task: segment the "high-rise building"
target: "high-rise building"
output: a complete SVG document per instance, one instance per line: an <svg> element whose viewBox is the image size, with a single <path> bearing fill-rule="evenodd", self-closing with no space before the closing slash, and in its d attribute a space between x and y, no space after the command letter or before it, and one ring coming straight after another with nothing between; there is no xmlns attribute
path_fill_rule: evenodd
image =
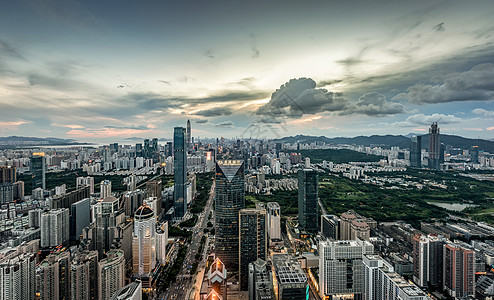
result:
<svg viewBox="0 0 494 300"><path fill-rule="evenodd" d="M318 225L318 173L314 170L304 169L298 171L298 215L299 225L305 230L310 233L318 233Z"/></svg>
<svg viewBox="0 0 494 300"><path fill-rule="evenodd" d="M97 300L98 294L98 268L97 270L98 262L98 251L84 251L82 252L77 252L73 257L70 268L70 281L71 299L76 300Z"/></svg>
<svg viewBox="0 0 494 300"><path fill-rule="evenodd" d="M77 177L76 180L76 188L86 185L90 186L90 194L94 194L94 177L86 176L88 177Z"/></svg>
<svg viewBox="0 0 494 300"><path fill-rule="evenodd" d="M365 221L361 219L356 219L358 220L353 220L351 226L351 239L353 240L360 239L365 240L369 240L370 236L370 226Z"/></svg>
<svg viewBox="0 0 494 300"><path fill-rule="evenodd" d="M216 230L215 246L216 256L222 260L228 269L234 271L238 270L239 236L239 211L245 207L244 176L244 163L240 160L220 160L216 162L215 185L215 222Z"/></svg>
<svg viewBox="0 0 494 300"><path fill-rule="evenodd" d="M404 300L423 300L430 299L420 288L410 283L398 274L394 272L393 266L379 256L375 255L363 255L364 279L363 300L399 299Z"/></svg>
<svg viewBox="0 0 494 300"><path fill-rule="evenodd" d="M420 168L422 167L422 155L421 151L422 145L422 136L412 136L411 140L410 155L410 165L411 167Z"/></svg>
<svg viewBox="0 0 494 300"><path fill-rule="evenodd" d="M86 198L77 202L76 202L71 205L70 222L70 239L74 241L79 239L82 234L83 229L90 225L91 220L90 213L90 198Z"/></svg>
<svg viewBox="0 0 494 300"><path fill-rule="evenodd" d="M187 153L185 147L185 129L182 127L175 127L174 130L174 198L175 218L182 218L186 214L187 210L186 180L187 178Z"/></svg>
<svg viewBox="0 0 494 300"><path fill-rule="evenodd" d="M37 188L41 188L46 191L46 166L45 157L43 152L38 152L40 153L33 153L32 157L31 158L31 171L33 176L32 183L32 190L36 189Z"/></svg>
<svg viewBox="0 0 494 300"><path fill-rule="evenodd" d="M70 209L72 204L79 201L90 197L90 186L85 185L87 186L82 186L75 190L69 192L63 195L61 195L53 196L51 200L51 208L53 209L66 208ZM33 193L34 195L34 190Z"/></svg>
<svg viewBox="0 0 494 300"><path fill-rule="evenodd" d="M279 204L276 202L268 202L267 205L267 223L269 243L271 247L272 246L282 240L281 233L281 210Z"/></svg>
<svg viewBox="0 0 494 300"><path fill-rule="evenodd" d="M150 181L146 182L146 187L147 197L154 197L158 198L156 203L157 205L155 213L158 217L160 217L162 212L162 184L161 180L153 180L155 181Z"/></svg>
<svg viewBox="0 0 494 300"><path fill-rule="evenodd" d="M121 289L110 299L112 300L141 300L142 298L142 285L141 281L137 280L133 282L132 282Z"/></svg>
<svg viewBox="0 0 494 300"><path fill-rule="evenodd" d="M54 247L62 244L68 241L70 237L69 232L69 223L69 209L63 208L61 209L51 210L41 214L41 248L50 247Z"/></svg>
<svg viewBox="0 0 494 300"><path fill-rule="evenodd" d="M16 178L16 167L8 166L0 166L0 183L13 183L17 181Z"/></svg>
<svg viewBox="0 0 494 300"><path fill-rule="evenodd" d="M0 204L2 204L9 203L14 201L14 184L9 182L4 182L6 183L0 183Z"/></svg>
<svg viewBox="0 0 494 300"><path fill-rule="evenodd" d="M248 290L248 276L249 264L259 259L266 260L267 250L266 227L266 209L242 209L239 213L239 250L240 280L240 290Z"/></svg>
<svg viewBox="0 0 494 300"><path fill-rule="evenodd" d="M124 220L124 215L123 211L119 206L119 200L114 197L108 197L96 204L95 209L95 248L97 250L100 257L107 251L111 249L111 245L118 236L119 226Z"/></svg>
<svg viewBox="0 0 494 300"><path fill-rule="evenodd" d="M192 149L193 145L192 146L191 135L191 124L190 120L187 120L186 134L186 138L187 148L188 150Z"/></svg>
<svg viewBox="0 0 494 300"><path fill-rule="evenodd" d="M112 249L107 253L107 257L99 261L98 266L98 300L108 300L118 291L124 287L125 283L125 266L124 251Z"/></svg>
<svg viewBox="0 0 494 300"><path fill-rule="evenodd" d="M370 242L361 240L335 241L328 240L319 242L319 289L321 297L324 299L338 295L355 295L361 297L363 293L364 285L364 273L362 260L364 255L368 255L373 254L374 248Z"/></svg>
<svg viewBox="0 0 494 300"><path fill-rule="evenodd" d="M23 198L25 195L25 186L24 181L16 181L14 184L14 200L16 200L23 199Z"/></svg>
<svg viewBox="0 0 494 300"><path fill-rule="evenodd" d="M166 247L168 243L168 222L164 221L166 222L160 223L156 223L156 255L158 263L162 264L163 266L166 262Z"/></svg>
<svg viewBox="0 0 494 300"><path fill-rule="evenodd" d="M309 299L309 291L308 280L297 259L289 254L274 254L272 257L273 290L275 295L274 299L279 300L292 300Z"/></svg>
<svg viewBox="0 0 494 300"><path fill-rule="evenodd" d="M8 300L27 299L35 299L36 287L36 253L17 253L15 256L0 260L0 299Z"/></svg>
<svg viewBox="0 0 494 300"><path fill-rule="evenodd" d="M112 196L112 182L109 180L103 180L100 184L100 198L103 199Z"/></svg>
<svg viewBox="0 0 494 300"><path fill-rule="evenodd" d="M270 300L274 299L273 284L271 274L271 268L265 260L259 259L249 264L249 300Z"/></svg>
<svg viewBox="0 0 494 300"><path fill-rule="evenodd" d="M440 288L442 286L443 276L443 246L446 240L440 236L432 235L425 236L421 234L415 234L412 241L413 247L412 255L413 259L413 280L419 287L426 287L429 285Z"/></svg>
<svg viewBox="0 0 494 300"><path fill-rule="evenodd" d="M137 189L137 190L125 192L123 196L124 200L124 204L123 204L125 211L125 215L128 216L133 216L134 212L142 205L144 200L146 196L146 192L143 190Z"/></svg>
<svg viewBox="0 0 494 300"><path fill-rule="evenodd" d="M322 215L321 218L321 236L324 238L328 239L339 240L340 238L339 236L340 220L337 216L333 215Z"/></svg>
<svg viewBox="0 0 494 300"><path fill-rule="evenodd" d="M151 287L152 275L154 269L156 265L156 219L152 210L149 206L143 205L134 213L134 230L132 246L133 260L133 277L143 279L143 286L147 288Z"/></svg>
<svg viewBox="0 0 494 300"><path fill-rule="evenodd" d="M439 130L437 122L433 122L429 130L429 142L428 161L428 165L429 169L439 170L440 166L440 130Z"/></svg>
<svg viewBox="0 0 494 300"><path fill-rule="evenodd" d="M135 147L136 148L136 152L135 157L143 157L143 150L142 145L141 143L137 143Z"/></svg>
<svg viewBox="0 0 494 300"><path fill-rule="evenodd" d="M479 162L479 147L477 146L472 146L472 148L470 150L470 162L473 164L478 164Z"/></svg>
<svg viewBox="0 0 494 300"><path fill-rule="evenodd" d="M39 265L36 274L37 290L40 295L40 299L45 300L51 299L55 300L70 299L70 269L71 265L70 258L70 254L67 250L56 254L49 254Z"/></svg>
<svg viewBox="0 0 494 300"><path fill-rule="evenodd" d="M444 245L444 253L443 262L444 272L443 276L444 280L443 284L443 288L451 297L460 298L464 298L475 295L475 271L474 267L475 261L475 254L474 250L470 248L468 244L461 243L449 243Z"/></svg>

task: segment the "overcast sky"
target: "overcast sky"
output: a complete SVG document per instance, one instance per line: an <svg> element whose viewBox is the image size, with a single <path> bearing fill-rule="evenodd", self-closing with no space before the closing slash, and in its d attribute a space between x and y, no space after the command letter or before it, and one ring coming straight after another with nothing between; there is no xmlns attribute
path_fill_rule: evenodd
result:
<svg viewBox="0 0 494 300"><path fill-rule="evenodd" d="M192 120L193 137L274 137L300 134L323 135L330 137L381 134L425 133L431 122L438 120L442 133L485 138L494 138L494 1L488 1L202 1L95 1L20 0L3 2L0 14L0 136L14 135L69 138L85 141L121 139L129 137L172 137L173 126L185 126L187 118Z"/></svg>

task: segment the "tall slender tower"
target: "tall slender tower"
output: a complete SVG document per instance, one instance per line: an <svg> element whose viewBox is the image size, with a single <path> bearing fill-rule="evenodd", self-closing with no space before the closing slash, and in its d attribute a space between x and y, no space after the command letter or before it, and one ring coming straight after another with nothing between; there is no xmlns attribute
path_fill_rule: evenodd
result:
<svg viewBox="0 0 494 300"><path fill-rule="evenodd" d="M215 183L215 213L216 237L215 242L216 256L223 261L227 269L234 271L238 270L239 248L239 211L245 207L244 180L244 165L242 160L221 160L216 162Z"/></svg>
<svg viewBox="0 0 494 300"><path fill-rule="evenodd" d="M413 167L417 168L421 168L422 164L421 155L421 149L422 145L421 140L422 142L422 136L414 136L411 138L410 159L410 166Z"/></svg>
<svg viewBox="0 0 494 300"><path fill-rule="evenodd" d="M41 188L44 190L46 189L46 182L45 184L46 178L45 180L46 164L44 155L43 151L39 153L33 153L33 155L31 159L31 171L33 175L32 184L32 189Z"/></svg>
<svg viewBox="0 0 494 300"><path fill-rule="evenodd" d="M314 170L308 169L298 170L298 213L299 225L308 232L313 233L317 233L318 229L318 218L319 220L318 211L318 173Z"/></svg>
<svg viewBox="0 0 494 300"><path fill-rule="evenodd" d="M175 217L182 218L186 214L187 208L186 183L187 172L186 165L187 161L187 157L185 145L185 135L186 133L184 127L175 127L174 130L174 197L174 201Z"/></svg>
<svg viewBox="0 0 494 300"><path fill-rule="evenodd" d="M190 120L187 120L186 137L187 148L189 151L192 147L191 134L191 125Z"/></svg>
<svg viewBox="0 0 494 300"><path fill-rule="evenodd" d="M239 249L240 281L240 286L241 290L248 290L248 284L249 264L254 262L258 259L266 260L267 249L266 228L266 211L263 207L258 209L242 209L239 213Z"/></svg>
<svg viewBox="0 0 494 300"><path fill-rule="evenodd" d="M433 169L437 170L439 169L440 161L440 130L439 130L437 122L433 122L429 130L429 154L428 165L429 169Z"/></svg>

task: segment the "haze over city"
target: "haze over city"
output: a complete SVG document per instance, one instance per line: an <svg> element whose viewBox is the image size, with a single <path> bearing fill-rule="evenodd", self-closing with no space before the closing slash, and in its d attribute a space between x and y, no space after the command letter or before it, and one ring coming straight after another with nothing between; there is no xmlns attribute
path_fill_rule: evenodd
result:
<svg viewBox="0 0 494 300"><path fill-rule="evenodd" d="M131 137L172 137L171 127L184 125L187 119L191 119L198 137L248 137L249 126L256 124L270 129L265 137L286 136L300 134L335 136L424 133L432 122L440 120L442 133L475 138L492 138L494 130L494 41L492 17L494 10L492 1L369 1L210 1L186 2L150 1L145 5L132 1L23 1L3 2L0 24L0 135L71 138L81 141L106 141Z"/></svg>

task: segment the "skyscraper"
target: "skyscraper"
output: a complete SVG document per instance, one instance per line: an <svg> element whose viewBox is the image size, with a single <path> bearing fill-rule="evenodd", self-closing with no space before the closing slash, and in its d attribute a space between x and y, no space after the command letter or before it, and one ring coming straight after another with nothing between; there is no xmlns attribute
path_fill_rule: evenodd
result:
<svg viewBox="0 0 494 300"><path fill-rule="evenodd" d="M152 272L156 265L156 220L154 217L154 213L150 207L146 205L142 205L134 214L134 230L132 246L133 258L133 277L140 278L143 280L143 287L149 288L151 285Z"/></svg>
<svg viewBox="0 0 494 300"><path fill-rule="evenodd" d="M109 180L105 180L100 183L100 198L103 199L112 196L112 182Z"/></svg>
<svg viewBox="0 0 494 300"><path fill-rule="evenodd" d="M193 145L192 146L191 135L191 125L190 120L187 120L186 137L187 148L188 150L192 149Z"/></svg>
<svg viewBox="0 0 494 300"><path fill-rule="evenodd" d="M440 130L439 130L437 122L433 122L429 130L429 152L428 165L429 169L431 169L438 170L440 166Z"/></svg>
<svg viewBox="0 0 494 300"><path fill-rule="evenodd" d="M267 221L268 235L270 246L277 242L281 240L281 210L279 204L276 202L268 202L267 205Z"/></svg>
<svg viewBox="0 0 494 300"><path fill-rule="evenodd" d="M114 240L118 235L118 225L123 221L124 213L119 207L119 200L114 197L108 197L95 205L96 212L95 229L95 249L98 250L100 257L107 251L109 251Z"/></svg>
<svg viewBox="0 0 494 300"><path fill-rule="evenodd" d="M91 220L90 217L90 198L86 198L82 200L77 202L76 202L71 205L70 222L70 239L75 241L79 239L82 234L83 229L89 226Z"/></svg>
<svg viewBox="0 0 494 300"><path fill-rule="evenodd" d="M240 226L239 231L239 254L240 276L240 290L248 290L248 276L249 264L256 261L258 259L266 260L267 249L266 230L266 209L242 209L239 213L239 222Z"/></svg>
<svg viewBox="0 0 494 300"><path fill-rule="evenodd" d="M216 256L220 258L225 264L228 269L233 271L238 270L239 236L239 211L245 207L244 182L244 165L242 160L220 160L216 162L215 185L215 217L216 233L215 246Z"/></svg>
<svg viewBox="0 0 494 300"><path fill-rule="evenodd" d="M422 164L421 155L422 140L422 136L414 136L411 138L410 157L410 166L413 167L417 168L421 168Z"/></svg>
<svg viewBox="0 0 494 300"><path fill-rule="evenodd" d="M76 253L71 263L70 270L70 281L71 299L90 300L96 300L98 295L97 269L98 261L98 251L84 251Z"/></svg>
<svg viewBox="0 0 494 300"><path fill-rule="evenodd" d="M0 299L10 300L23 299L35 299L36 285L36 253L20 253L10 258L0 260Z"/></svg>
<svg viewBox="0 0 494 300"><path fill-rule="evenodd" d="M187 208L186 184L187 172L187 165L186 167L187 159L187 153L185 147L185 129L182 127L175 127L174 130L174 198L175 218L182 218L186 214Z"/></svg>
<svg viewBox="0 0 494 300"><path fill-rule="evenodd" d="M444 245L444 255L443 259L444 275L443 289L452 297L458 298L462 298L475 295L475 269L474 271L475 254L468 244L456 244L450 243Z"/></svg>
<svg viewBox="0 0 494 300"><path fill-rule="evenodd" d="M309 233L317 233L318 229L318 173L314 170L304 169L298 171L298 213L299 225Z"/></svg>
<svg viewBox="0 0 494 300"><path fill-rule="evenodd" d="M46 166L45 157L43 152L39 152L41 153L33 153L33 155L31 158L31 171L33 176L32 181L32 190L36 189L37 188L42 188L44 191L46 188L46 177L45 179Z"/></svg>
<svg viewBox="0 0 494 300"><path fill-rule="evenodd" d="M441 288L443 279L443 270L442 266L443 262L443 246L446 240L440 236L432 235L425 236L421 234L415 234L412 241L413 247L412 258L413 256L413 279L416 284L421 287L426 287L429 285Z"/></svg>
<svg viewBox="0 0 494 300"><path fill-rule="evenodd" d="M39 265L36 277L37 277L37 286L39 287L40 299L52 299L56 300L61 299L70 299L70 268L71 264L70 259L70 254L67 250L56 254L49 254Z"/></svg>
<svg viewBox="0 0 494 300"><path fill-rule="evenodd" d="M16 178L16 167L8 166L1 166L0 169L0 183L13 183L17 181Z"/></svg>
<svg viewBox="0 0 494 300"><path fill-rule="evenodd" d="M319 264L319 282L320 294L323 299L336 295L351 295L362 296L364 285L364 273L362 260L364 255L372 254L374 249L372 244L367 241L358 240L346 241L332 241L328 240L319 242L319 253L320 257Z"/></svg>
<svg viewBox="0 0 494 300"><path fill-rule="evenodd" d="M52 210L42 213L41 218L41 248L52 247L60 245L69 240L69 209L65 208L61 208L63 209Z"/></svg>
<svg viewBox="0 0 494 300"><path fill-rule="evenodd" d="M124 286L125 282L125 265L124 252L121 250L112 250L107 253L107 257L101 260L98 264L98 299L103 300L108 300L118 291Z"/></svg>
<svg viewBox="0 0 494 300"><path fill-rule="evenodd" d="M162 184L161 180L153 180L155 181L150 181L146 182L146 187L147 197L156 197L157 199L157 205L155 213L158 217L158 219L161 215L162 209Z"/></svg>

